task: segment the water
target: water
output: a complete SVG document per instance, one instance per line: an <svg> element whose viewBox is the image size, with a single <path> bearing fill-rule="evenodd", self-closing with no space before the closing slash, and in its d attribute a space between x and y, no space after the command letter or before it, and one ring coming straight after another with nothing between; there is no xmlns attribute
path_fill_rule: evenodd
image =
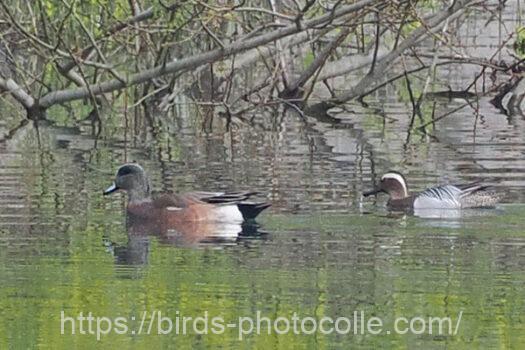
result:
<svg viewBox="0 0 525 350"><path fill-rule="evenodd" d="M306 335L266 333L242 336L249 348L357 347L442 348L449 347L518 348L524 341L525 237L523 233L525 204L504 204L496 210L482 211L446 219L425 219L412 216L389 214L384 208L384 198L363 201L360 192L373 186L373 179L392 166L405 172L416 190L439 181L471 180L479 176L508 192L506 203L520 203L524 190L519 126L506 132L504 115L490 114L480 126L474 144L467 114L458 114L439 123L439 131L447 137L435 142L416 138L404 149L401 139L388 136L404 133L404 121L367 126L371 118L348 114L343 123L331 125L308 118L307 122L289 111L286 118L276 129L223 131L219 119L213 133L204 133L191 124L183 125L153 143L138 134L124 142L119 136L94 138L87 125L63 128L56 125L25 125L1 144L0 197L1 320L1 348L87 348L96 343L96 335L67 334L61 335L61 310L66 317L91 312L96 316L137 318L135 330L144 312L160 311L164 316L219 316L229 321L260 314L269 318L288 317L353 317L355 311L381 318L389 331L396 317L450 317L454 323L462 315L457 335L400 334L319 334ZM126 229L123 196L103 197L101 192L112 180L114 171L124 159L140 161L149 172L155 189L161 191L199 189L260 190L274 206L260 217L259 234L220 242L190 242L159 235L135 234ZM120 347L182 346L231 348L241 344L237 327L218 335L187 335L107 334L96 345L109 348Z"/></svg>
<svg viewBox="0 0 525 350"><path fill-rule="evenodd" d="M157 112L153 120L139 112L115 110L103 113L102 129L83 118L82 110L76 111L74 123L56 111L49 112L53 123L25 122L4 105L0 130L0 348L146 348L347 348L450 348L519 349L525 342L525 231L525 126L522 115L510 116L492 106L487 96L479 100L479 114L463 100L425 100L422 109L425 120L411 122L412 112L403 82L380 89L367 99L368 107L354 103L330 112L331 118L314 115L303 117L283 107L258 109L228 130L225 120L205 107L182 104L167 113ZM124 196L102 197L102 191L110 184L120 163L136 160L147 169L156 191L219 190L259 190L272 205L259 219L258 233L217 242L133 231L126 227ZM383 196L364 200L361 195L389 168L404 172L413 191L438 183L454 183L482 179L507 195L497 210L467 212L447 218L428 218L387 213ZM231 323L242 317L293 317L354 317L354 312L383 320L385 327L382 333L321 334L244 334L239 342L239 327L226 328L223 334L155 334L137 334L143 315L148 322L159 311L166 317L220 317ZM503 17L508 29L487 21L488 13L466 24L464 45L479 57L488 57L517 23L515 7L504 7ZM65 323L65 334L61 334L61 311L68 318L80 314L131 320L127 334L96 335L71 333L71 323ZM398 317L450 317L457 334L396 334L392 327ZM465 87L480 68L463 66L440 71L439 80L457 89ZM416 128L428 122L435 102L435 116L458 110L421 131Z"/></svg>

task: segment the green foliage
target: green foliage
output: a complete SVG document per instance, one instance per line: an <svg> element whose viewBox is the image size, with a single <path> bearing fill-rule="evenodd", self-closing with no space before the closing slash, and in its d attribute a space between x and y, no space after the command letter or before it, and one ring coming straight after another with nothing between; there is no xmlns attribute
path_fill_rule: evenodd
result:
<svg viewBox="0 0 525 350"><path fill-rule="evenodd" d="M303 66L305 69L311 65L314 60L314 56L312 51L308 51L303 59Z"/></svg>
<svg viewBox="0 0 525 350"><path fill-rule="evenodd" d="M406 36L408 35L416 29L419 29L417 28L421 27L421 22L418 20L414 20L410 21L406 21L401 30L401 34L404 36Z"/></svg>
<svg viewBox="0 0 525 350"><path fill-rule="evenodd" d="M525 27L518 27L516 30L516 39L515 39L513 47L516 53L521 57L525 57Z"/></svg>

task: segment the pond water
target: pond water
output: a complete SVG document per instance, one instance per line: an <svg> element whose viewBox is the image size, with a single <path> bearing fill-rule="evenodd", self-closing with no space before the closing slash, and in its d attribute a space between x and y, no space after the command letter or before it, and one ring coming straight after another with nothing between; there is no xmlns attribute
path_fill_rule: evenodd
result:
<svg viewBox="0 0 525 350"><path fill-rule="evenodd" d="M288 349L293 348L451 348L518 349L525 343L525 118L497 110L486 96L469 104L457 99L424 100L423 119L413 117L404 82L382 88L366 99L368 105L354 104L330 111L329 116L304 116L281 106L256 111L229 127L216 110L182 103L168 113L156 112L155 117L116 108L102 115L102 126L83 119L85 107L70 113L76 122L50 111L51 122L35 123L9 117L11 106L0 106L4 117L0 125L0 349L51 348L159 348L163 347ZM137 235L126 227L125 196L102 197L102 192L112 181L119 164L135 160L146 168L158 192L200 190L256 190L273 205L259 217L257 231L232 240L202 242L145 232ZM413 191L438 183L455 183L481 179L507 195L496 210L472 211L459 216L438 219L388 213L383 197L363 199L360 193L369 189L389 168L404 172ZM354 327L349 333L278 334L274 331L239 335L238 327L228 327L220 334L201 334L194 330L183 336L174 329L169 334L157 335L159 313L175 322L178 317L222 317L226 323L259 315L275 320L280 317L348 319L379 317L385 326L378 335ZM488 13L466 24L464 46L488 58L505 36L497 22L488 21ZM80 313L97 317L124 318L129 322L126 334L82 334L73 320ZM429 334L428 326L420 333L422 321L415 320L416 331L398 335L392 328L397 318L451 317L452 332ZM455 89L467 86L480 68L460 66L439 71L439 81ZM502 18L511 31L517 22L515 7L506 7ZM154 324L151 334L138 332L144 318L146 326ZM432 112L436 117L448 115L430 124Z"/></svg>
<svg viewBox="0 0 525 350"><path fill-rule="evenodd" d="M212 132L207 133L191 118L182 118L174 130L157 133L154 140L141 127L133 128L142 118L133 119L129 131L122 127L108 128L96 139L88 122L70 128L56 124L24 124L0 143L0 272L1 348L89 348L95 344L107 348L185 347L312 348L408 348L517 348L525 342L525 231L524 181L522 119L510 120L481 101L486 110L473 137L473 114L459 112L435 124L435 138L413 137L406 144L406 105L389 103L392 119L383 124L379 115L368 115L356 104L355 113L341 112L340 123L328 123L311 118L303 119L292 111L264 111L258 118L280 119L280 124L224 131L221 119L217 118ZM148 171L156 191L257 189L273 206L260 216L258 234L221 242L188 242L151 234L134 235L126 230L125 196L102 197L101 191L112 181L116 168L126 160L139 161ZM373 180L391 167L404 172L415 190L439 182L465 181L482 178L507 194L504 203L495 210L479 211L448 219L429 219L387 213L382 197L365 201L359 193L373 186ZM338 334L244 334L240 343L238 328L227 328L223 334L131 334L131 328L138 329L143 313L158 311L174 320L178 317L218 316L232 322L241 317L292 317L354 317L354 312L381 319L386 326L381 334L360 333ZM71 323L65 323L65 335L61 334L61 311L67 318L90 312L95 316L137 318L127 334L91 335L71 334ZM456 334L387 334L397 317L450 317L454 327L461 317ZM442 108L455 108L452 100Z"/></svg>

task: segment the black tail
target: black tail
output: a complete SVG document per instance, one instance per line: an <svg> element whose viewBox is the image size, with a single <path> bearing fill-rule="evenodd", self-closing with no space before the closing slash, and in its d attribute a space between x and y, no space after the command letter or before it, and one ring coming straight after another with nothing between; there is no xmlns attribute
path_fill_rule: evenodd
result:
<svg viewBox="0 0 525 350"><path fill-rule="evenodd" d="M263 210L271 206L271 204L269 203L261 202L257 203L249 202L239 202L241 203L237 203L237 205L239 209L243 216L244 220L252 220L256 218Z"/></svg>

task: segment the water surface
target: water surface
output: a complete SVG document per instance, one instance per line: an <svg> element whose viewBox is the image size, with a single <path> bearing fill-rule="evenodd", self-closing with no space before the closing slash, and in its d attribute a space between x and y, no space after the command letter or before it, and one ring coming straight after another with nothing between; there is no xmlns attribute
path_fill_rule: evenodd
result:
<svg viewBox="0 0 525 350"><path fill-rule="evenodd" d="M391 324L396 317L463 316L457 335L379 334L248 335L243 340L252 348L320 347L325 348L357 347L470 348L517 348L524 343L525 223L525 204L504 204L496 210L481 211L447 219L427 219L386 212L383 198L363 201L359 192L370 187L380 171L388 170L394 156L402 157L401 152L373 137L375 131L310 121L306 123L292 113L279 128L258 133L230 131L202 133L191 127L180 128L180 138L168 138L165 144L149 144L138 136L124 144L118 137L97 139L82 129L52 125L26 125L1 145L0 196L1 322L2 347L87 348L96 342L94 335L60 335L60 312L73 316L81 312L108 317L140 317L144 311L158 310L167 316L187 315L195 317L207 313L231 320L256 315L257 310L267 317L291 317L295 311L300 317L351 317L355 311L378 317ZM200 189L242 190L252 188L261 191L274 206L260 217L258 234L233 240L195 244L151 234L132 235L126 227L124 196L103 197L101 191L111 182L115 169L126 159L139 161L147 168L157 191ZM418 144L419 153L434 154L432 159L414 157L408 165L398 164L417 189L441 180L467 180L480 175L509 193L505 202L519 202L523 189L517 166L521 157L500 159L498 153L511 148L518 154L523 144L507 135L490 139L478 138L474 146L466 140ZM240 345L237 328L220 335L105 335L97 344L106 348L123 347L179 346L232 348ZM475 169L481 162L504 168L496 174ZM450 170L445 178L438 163L447 157ZM468 157L457 152L461 147L471 150ZM395 123L389 129L399 130Z"/></svg>

